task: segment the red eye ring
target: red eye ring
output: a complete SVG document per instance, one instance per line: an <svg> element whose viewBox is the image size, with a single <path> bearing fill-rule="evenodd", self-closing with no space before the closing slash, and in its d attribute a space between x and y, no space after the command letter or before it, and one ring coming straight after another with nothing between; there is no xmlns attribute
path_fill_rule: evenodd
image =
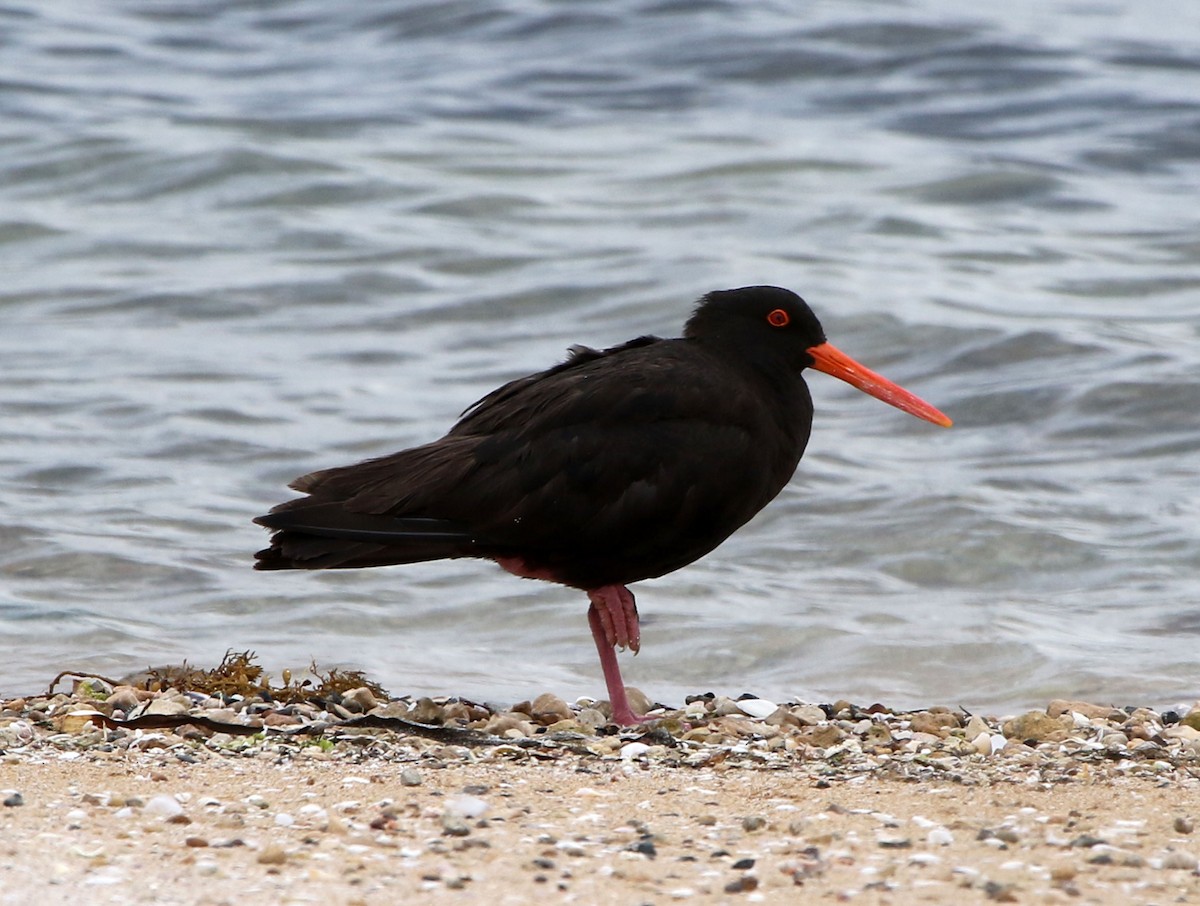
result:
<svg viewBox="0 0 1200 906"><path fill-rule="evenodd" d="M790 322L790 316L784 309L774 309L767 316L767 320L770 325L777 328L787 326Z"/></svg>

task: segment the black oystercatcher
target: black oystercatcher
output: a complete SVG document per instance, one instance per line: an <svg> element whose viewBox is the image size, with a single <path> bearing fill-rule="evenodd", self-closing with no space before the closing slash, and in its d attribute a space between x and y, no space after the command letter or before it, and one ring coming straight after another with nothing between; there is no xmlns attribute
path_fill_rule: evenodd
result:
<svg viewBox="0 0 1200 906"><path fill-rule="evenodd" d="M258 570L371 567L461 557L490 559L517 576L547 580L583 590L590 597L589 622L601 662L616 724L640 722L627 700L614 648L639 648L639 621L630 583L672 572L709 553L777 495L795 471L809 437L813 408L802 371L814 367L924 420L948 427L951 419L828 344L820 323L802 299L784 288L758 286L710 293L701 299L680 338L642 337L604 351L575 346L565 363L504 385L472 405L445 437L432 443L357 464L314 472L290 484L307 496L281 504L254 521L274 531L270 546L256 554Z"/></svg>

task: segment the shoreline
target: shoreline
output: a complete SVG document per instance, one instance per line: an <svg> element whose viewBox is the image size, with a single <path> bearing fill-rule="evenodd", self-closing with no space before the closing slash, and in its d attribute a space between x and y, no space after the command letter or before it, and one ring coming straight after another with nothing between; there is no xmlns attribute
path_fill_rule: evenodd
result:
<svg viewBox="0 0 1200 906"><path fill-rule="evenodd" d="M521 903L546 895L564 903L795 902L798 895L837 902L900 903L1022 902L1163 903L1200 895L1195 824L1200 816L1200 709L1180 715L1063 701L1004 720L937 708L922 712L701 697L645 726L618 731L604 722L604 703L568 703L548 694L500 713L460 700L384 699L364 685L315 699L111 686L89 679L58 695L9 700L0 713L0 820L7 853L0 903L71 902L83 891L91 903L215 904L228 902L385 904L400 900Z"/></svg>

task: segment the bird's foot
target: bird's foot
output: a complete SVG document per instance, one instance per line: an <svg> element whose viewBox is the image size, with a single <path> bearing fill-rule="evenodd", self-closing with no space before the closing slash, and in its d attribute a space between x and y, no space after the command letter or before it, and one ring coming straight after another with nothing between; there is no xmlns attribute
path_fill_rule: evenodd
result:
<svg viewBox="0 0 1200 906"><path fill-rule="evenodd" d="M624 638L624 643L636 651L639 638L637 616L632 594L622 586L606 586L588 593L592 602L588 612L589 623L598 652L611 704L613 723L625 726L634 726L653 719L635 713L629 702L618 665L615 648ZM616 617L611 606L615 599L616 605ZM630 613L632 613L632 637L630 633Z"/></svg>
<svg viewBox="0 0 1200 906"><path fill-rule="evenodd" d="M623 708L618 708L616 701L610 701L612 708L612 719L613 723L619 726L636 726L645 723L652 722L660 718L643 715L639 715L634 712L626 700L623 704Z"/></svg>
<svg viewBox="0 0 1200 906"><path fill-rule="evenodd" d="M629 648L636 653L640 648L640 626L634 595L623 585L611 584L587 591L592 606L589 612L589 616L594 612L598 616L604 639L609 647Z"/></svg>

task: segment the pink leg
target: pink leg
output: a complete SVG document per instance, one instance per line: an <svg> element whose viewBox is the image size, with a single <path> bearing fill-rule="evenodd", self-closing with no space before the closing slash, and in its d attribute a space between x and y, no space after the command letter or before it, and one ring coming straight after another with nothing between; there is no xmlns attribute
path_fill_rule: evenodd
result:
<svg viewBox="0 0 1200 906"><path fill-rule="evenodd" d="M628 701L616 656L612 615L597 604L594 598L588 612L589 623L596 645L612 708L613 720L616 724L626 726L636 725L653 719L635 714ZM634 638L637 638L636 610L634 616ZM632 606L632 596L627 590L622 589L628 597ZM609 618L606 626L605 618L607 613ZM627 619L622 623L627 626ZM624 614L623 606L620 611Z"/></svg>

